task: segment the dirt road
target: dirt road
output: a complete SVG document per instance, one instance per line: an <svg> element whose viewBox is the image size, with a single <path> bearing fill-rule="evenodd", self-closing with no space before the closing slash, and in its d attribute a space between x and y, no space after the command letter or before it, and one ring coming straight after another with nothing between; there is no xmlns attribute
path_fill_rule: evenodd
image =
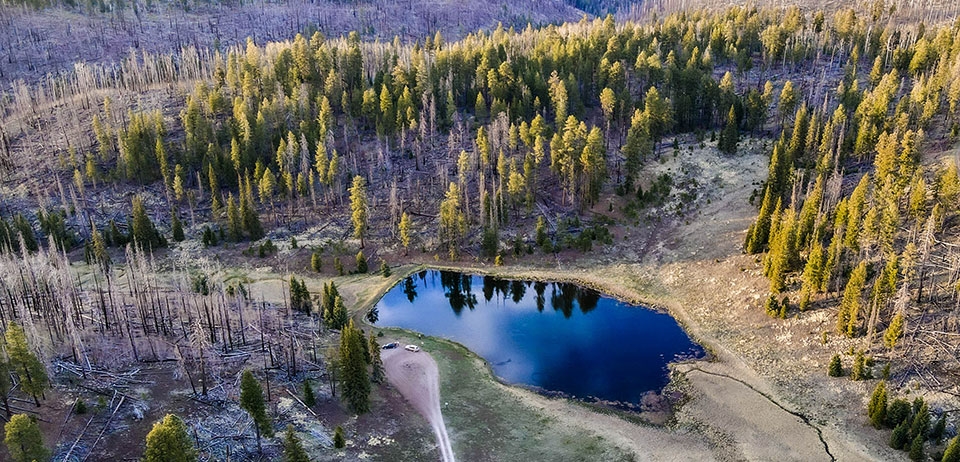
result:
<svg viewBox="0 0 960 462"><path fill-rule="evenodd" d="M417 352L411 352L401 348L382 350L382 358L388 380L405 398L430 424L437 438L442 462L454 462L454 456L441 411L439 388L439 376L437 364L429 354L423 351Z"/></svg>

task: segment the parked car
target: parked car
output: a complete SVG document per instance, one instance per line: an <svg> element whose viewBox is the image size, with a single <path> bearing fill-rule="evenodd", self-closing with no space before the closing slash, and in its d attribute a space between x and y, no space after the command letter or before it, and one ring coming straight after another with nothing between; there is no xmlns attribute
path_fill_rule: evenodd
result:
<svg viewBox="0 0 960 462"><path fill-rule="evenodd" d="M398 347L400 345L396 342L390 342L392 343L388 343L382 346L382 349L386 350L389 349L394 349Z"/></svg>
<svg viewBox="0 0 960 462"><path fill-rule="evenodd" d="M420 347L416 345L407 345L406 344L405 349L412 352L418 352L420 351Z"/></svg>

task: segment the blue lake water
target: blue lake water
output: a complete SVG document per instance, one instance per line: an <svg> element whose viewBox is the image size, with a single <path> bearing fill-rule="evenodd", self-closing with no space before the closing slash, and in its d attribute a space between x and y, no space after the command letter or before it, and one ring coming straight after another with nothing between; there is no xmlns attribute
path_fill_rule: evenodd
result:
<svg viewBox="0 0 960 462"><path fill-rule="evenodd" d="M691 340L672 317L663 313L622 302L574 284L520 281L442 271L430 270L412 275L393 287L375 306L375 326L398 327L459 342L485 359L499 378L508 383L526 385L583 399L591 397L609 401L638 404L645 392L660 391L668 382L668 363L678 360L704 356L703 349Z"/></svg>

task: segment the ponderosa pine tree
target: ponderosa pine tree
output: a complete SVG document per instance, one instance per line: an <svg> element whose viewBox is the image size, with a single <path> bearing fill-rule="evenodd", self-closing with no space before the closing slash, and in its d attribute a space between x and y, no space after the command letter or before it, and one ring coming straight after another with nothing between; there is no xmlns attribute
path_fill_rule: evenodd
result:
<svg viewBox="0 0 960 462"><path fill-rule="evenodd" d="M327 326L332 328L330 324L333 318L333 313L336 299L339 295L339 293L335 283L332 281L328 283L324 283L321 298L321 309L322 317Z"/></svg>
<svg viewBox="0 0 960 462"><path fill-rule="evenodd" d="M240 214L243 228L250 240L257 240L261 238L265 235L263 227L256 209L256 205L253 198L253 189L250 177L247 175L243 183L242 191L240 197Z"/></svg>
<svg viewBox="0 0 960 462"><path fill-rule="evenodd" d="M919 409L915 408L915 414L910 427L910 438L912 439L920 437L925 441L930 425L930 418L929 407L927 403L924 401L920 403Z"/></svg>
<svg viewBox="0 0 960 462"><path fill-rule="evenodd" d="M779 115L781 124L785 121L787 117L795 112L799 99L793 81L787 80L784 85L780 94L779 103Z"/></svg>
<svg viewBox="0 0 960 462"><path fill-rule="evenodd" d="M675 122L670 100L662 97L660 93L655 86L651 86L644 98L645 107L644 111L648 121L649 132L655 146L658 146L663 137L673 126Z"/></svg>
<svg viewBox="0 0 960 462"><path fill-rule="evenodd" d="M146 449L144 455L144 462L159 462L176 461L191 462L197 460L197 453L185 424L177 415L167 414L162 420L155 423L146 438Z"/></svg>
<svg viewBox="0 0 960 462"><path fill-rule="evenodd" d="M5 433L5 444L14 462L46 462L51 458L51 453L44 445L42 434L36 419L24 414L16 414L11 417L4 427Z"/></svg>
<svg viewBox="0 0 960 462"><path fill-rule="evenodd" d="M602 133L598 127L593 127L587 136L586 143L581 154L580 158L583 180L580 180L583 184L582 198L581 203L593 204L599 199L600 193L607 175L605 153L605 145Z"/></svg>
<svg viewBox="0 0 960 462"><path fill-rule="evenodd" d="M232 193L228 195L226 208L227 210L227 238L232 242L238 242L242 240L243 236L243 227L241 215L235 199Z"/></svg>
<svg viewBox="0 0 960 462"><path fill-rule="evenodd" d="M811 296L819 291L821 280L824 275L825 257L822 244L819 242L814 242L808 256L801 278L802 282L799 306L800 311L804 311L809 307Z"/></svg>

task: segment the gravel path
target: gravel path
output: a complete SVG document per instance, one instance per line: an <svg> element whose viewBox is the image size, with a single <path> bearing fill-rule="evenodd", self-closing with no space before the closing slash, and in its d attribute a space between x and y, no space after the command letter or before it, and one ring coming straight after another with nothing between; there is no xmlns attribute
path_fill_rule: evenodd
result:
<svg viewBox="0 0 960 462"><path fill-rule="evenodd" d="M454 456L441 411L439 388L439 376L437 364L427 352L410 352L402 348L396 348L382 351L382 358L388 380L405 398L430 424L437 438L442 462L454 462Z"/></svg>

